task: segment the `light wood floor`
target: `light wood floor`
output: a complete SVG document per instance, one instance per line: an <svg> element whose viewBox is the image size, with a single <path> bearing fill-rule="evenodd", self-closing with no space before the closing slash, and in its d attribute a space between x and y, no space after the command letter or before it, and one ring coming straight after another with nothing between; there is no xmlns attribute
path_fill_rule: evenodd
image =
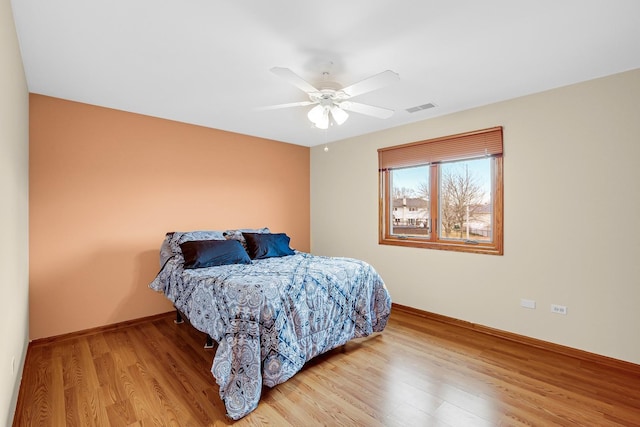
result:
<svg viewBox="0 0 640 427"><path fill-rule="evenodd" d="M236 423L227 420L214 378L210 373L214 350L203 350L204 336L186 324L175 325L171 314L89 334L30 344L13 426L207 426L211 425L266 426L464 426L535 425L640 426L640 375L557 354L420 317L395 309L384 333L349 343L314 360L289 381L272 389L265 389L259 407L253 412Z"/></svg>

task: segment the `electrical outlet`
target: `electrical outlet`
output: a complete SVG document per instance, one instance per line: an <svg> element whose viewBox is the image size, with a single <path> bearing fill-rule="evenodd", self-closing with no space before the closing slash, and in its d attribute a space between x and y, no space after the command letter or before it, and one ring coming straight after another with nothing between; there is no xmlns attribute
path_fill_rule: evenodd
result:
<svg viewBox="0 0 640 427"><path fill-rule="evenodd" d="M551 304L551 312L553 313L565 315L567 314L567 307L562 305L555 304Z"/></svg>
<svg viewBox="0 0 640 427"><path fill-rule="evenodd" d="M533 300L525 299L521 299L520 304L522 307L530 309L535 309L536 307L536 302Z"/></svg>

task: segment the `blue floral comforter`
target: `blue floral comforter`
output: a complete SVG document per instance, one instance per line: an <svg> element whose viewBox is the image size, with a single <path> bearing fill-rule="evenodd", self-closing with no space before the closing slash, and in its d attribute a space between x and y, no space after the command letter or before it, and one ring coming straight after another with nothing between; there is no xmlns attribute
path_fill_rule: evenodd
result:
<svg viewBox="0 0 640 427"><path fill-rule="evenodd" d="M186 316L195 328L210 335L218 344L211 371L220 387L220 394L230 418L239 419L257 408L263 385L272 387L289 379L302 368L306 361L343 344L354 338L364 337L385 328L391 309L391 299L380 276L368 263L353 259L317 256L297 251L295 255L253 261L251 265L237 264L197 269L183 269L180 254L167 257L163 267L149 287L161 292Z"/></svg>

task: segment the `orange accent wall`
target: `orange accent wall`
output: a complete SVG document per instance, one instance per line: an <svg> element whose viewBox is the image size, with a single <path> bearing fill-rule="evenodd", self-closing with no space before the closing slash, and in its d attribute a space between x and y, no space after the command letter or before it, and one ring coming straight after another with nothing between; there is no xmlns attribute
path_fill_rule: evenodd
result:
<svg viewBox="0 0 640 427"><path fill-rule="evenodd" d="M305 251L310 250L310 150L304 147L43 96L30 94L30 339L39 339L169 311L173 308L166 298L148 288L159 268L159 248L166 232L202 229L217 230L240 227L270 227L273 232L286 232L291 238L292 247Z"/></svg>

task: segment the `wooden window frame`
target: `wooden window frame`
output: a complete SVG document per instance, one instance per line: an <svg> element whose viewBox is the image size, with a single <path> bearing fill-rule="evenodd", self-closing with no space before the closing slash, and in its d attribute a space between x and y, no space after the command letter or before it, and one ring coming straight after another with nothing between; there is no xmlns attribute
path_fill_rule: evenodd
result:
<svg viewBox="0 0 640 427"><path fill-rule="evenodd" d="M496 255L503 255L503 172L502 127L487 129L391 147L379 149L379 244L463 252ZM456 161L477 159L486 156L494 157L493 167L492 220L492 242L477 241L469 242L439 238L438 182L440 165L445 161ZM390 180L392 169L399 167L408 167L429 164L430 178L430 194L435 196L430 197L431 231L429 237L401 236L391 234L389 220L392 216L391 195L392 190ZM483 142L484 137L492 139L491 141ZM470 147L469 151L463 147Z"/></svg>

